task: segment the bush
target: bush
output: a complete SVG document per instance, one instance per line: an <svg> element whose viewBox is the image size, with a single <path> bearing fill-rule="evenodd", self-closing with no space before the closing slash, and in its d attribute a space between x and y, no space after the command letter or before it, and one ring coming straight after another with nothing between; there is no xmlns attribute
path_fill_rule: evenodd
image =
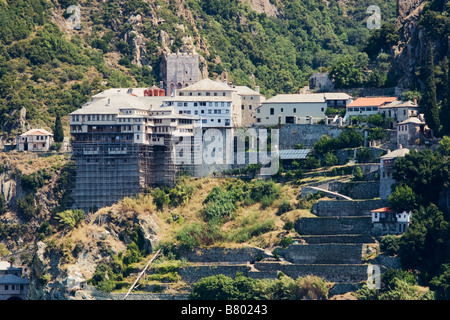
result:
<svg viewBox="0 0 450 320"><path fill-rule="evenodd" d="M29 194L23 198L17 200L18 212L23 215L26 219L31 219L35 215L37 211L36 209L35 200L33 194Z"/></svg>
<svg viewBox="0 0 450 320"><path fill-rule="evenodd" d="M353 180L356 181L362 181L364 176L361 168L359 167L360 166L356 167L353 173Z"/></svg>
<svg viewBox="0 0 450 320"><path fill-rule="evenodd" d="M168 194L159 188L156 188L153 192L152 194L153 198L153 202L156 206L159 211L163 210L164 206L164 205L168 204L170 200Z"/></svg>
<svg viewBox="0 0 450 320"><path fill-rule="evenodd" d="M313 276L300 277L296 280L286 276L282 276L278 279L273 280L263 279L253 279L238 273L234 280L230 277L221 274L203 278L193 285L193 289L190 295L190 299L195 300L293 300L308 299L321 300L328 298L329 287L327 283L321 278Z"/></svg>
<svg viewBox="0 0 450 320"><path fill-rule="evenodd" d="M394 235L387 235L383 237L382 236L380 243L380 247L383 252L388 254L389 255L393 255L397 254L400 248L400 242L398 237Z"/></svg>
<svg viewBox="0 0 450 320"><path fill-rule="evenodd" d="M330 152L327 152L325 156L325 162L326 166L334 166L338 164L338 159L336 155Z"/></svg>
<svg viewBox="0 0 450 320"><path fill-rule="evenodd" d="M56 215L56 219L60 224L62 226L67 229L72 230L76 228L83 220L85 216L85 214L83 210L76 209L74 210L66 210L62 212L57 213Z"/></svg>
<svg viewBox="0 0 450 320"><path fill-rule="evenodd" d="M280 215L287 212L291 210L292 208L289 202L285 199L284 198L279 207L278 214Z"/></svg>

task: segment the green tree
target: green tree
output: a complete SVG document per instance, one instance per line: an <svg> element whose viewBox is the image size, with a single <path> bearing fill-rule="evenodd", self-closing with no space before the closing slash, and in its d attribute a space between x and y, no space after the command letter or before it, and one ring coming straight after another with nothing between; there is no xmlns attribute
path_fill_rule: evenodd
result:
<svg viewBox="0 0 450 320"><path fill-rule="evenodd" d="M4 193L0 193L0 215L4 214L7 210L7 205L6 200L3 194Z"/></svg>
<svg viewBox="0 0 450 320"><path fill-rule="evenodd" d="M83 220L85 216L84 210L76 209L74 210L67 210L57 213L55 218L59 223L62 226L68 229L68 230L72 230L76 228Z"/></svg>
<svg viewBox="0 0 450 320"><path fill-rule="evenodd" d="M59 112L58 112L56 116L56 118L54 128L54 141L57 142L63 142L64 140L64 132L62 124L61 119Z"/></svg>
<svg viewBox="0 0 450 320"><path fill-rule="evenodd" d="M425 87L423 93L421 102L424 113L425 119L428 126L433 130L433 133L436 137L439 133L440 123L439 116L439 112L437 99L436 92L436 84L435 80L434 63L433 50L432 43L428 40L427 46L426 59L426 63L424 67Z"/></svg>
<svg viewBox="0 0 450 320"><path fill-rule="evenodd" d="M152 194L153 198L153 202L156 206L159 211L163 210L164 206L168 204L170 200L169 196L165 191L160 189L161 188L156 188L153 192Z"/></svg>
<svg viewBox="0 0 450 320"><path fill-rule="evenodd" d="M442 131L443 135L447 135L450 136L450 71L449 60L446 55L443 62L444 66L443 96L441 104L440 115L440 120L442 124Z"/></svg>
<svg viewBox="0 0 450 320"><path fill-rule="evenodd" d="M436 205L432 204L426 207L422 206L417 210L414 211L412 218L412 224L402 236L400 240L400 249L399 251L402 264L405 268L412 269L417 269L421 271L422 280L426 283L432 279L430 278L436 275L442 263L448 262L450 255L450 249L449 224L446 220L443 214Z"/></svg>
<svg viewBox="0 0 450 320"><path fill-rule="evenodd" d="M417 197L411 188L407 185L399 185L395 187L393 192L389 195L388 199L389 207L396 212L400 212L414 210L417 206Z"/></svg>
<svg viewBox="0 0 450 320"><path fill-rule="evenodd" d="M348 88L361 86L364 83L364 79L361 67L355 65L354 57L347 55L337 59L331 67L329 74L330 79L333 81L336 88Z"/></svg>
<svg viewBox="0 0 450 320"><path fill-rule="evenodd" d="M353 173L353 180L357 181L361 181L363 180L363 176L364 176L361 168L359 167L360 166L356 167Z"/></svg>

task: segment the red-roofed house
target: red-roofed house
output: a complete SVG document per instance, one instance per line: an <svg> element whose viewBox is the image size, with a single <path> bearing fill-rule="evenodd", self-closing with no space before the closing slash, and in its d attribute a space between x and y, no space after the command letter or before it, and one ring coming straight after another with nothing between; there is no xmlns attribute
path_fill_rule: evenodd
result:
<svg viewBox="0 0 450 320"><path fill-rule="evenodd" d="M401 213L397 213L388 207L383 207L375 210L371 210L373 227L374 232L381 235L390 234L401 234L405 232L411 222L412 214L411 210L410 212L405 211Z"/></svg>
<svg viewBox="0 0 450 320"><path fill-rule="evenodd" d="M366 97L364 98L358 98L351 103L346 107L346 117L363 115L361 116L367 116L379 113L379 108L385 105L397 100L397 97Z"/></svg>
<svg viewBox="0 0 450 320"><path fill-rule="evenodd" d="M53 134L43 129L32 129L20 135L17 140L17 147L19 151L48 151L51 143L53 139Z"/></svg>

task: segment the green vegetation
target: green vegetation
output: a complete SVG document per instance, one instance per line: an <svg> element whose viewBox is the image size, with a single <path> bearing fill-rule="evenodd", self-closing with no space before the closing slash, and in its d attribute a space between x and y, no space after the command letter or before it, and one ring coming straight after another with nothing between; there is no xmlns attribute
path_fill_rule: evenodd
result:
<svg viewBox="0 0 450 320"><path fill-rule="evenodd" d="M234 279L224 275L219 275L203 278L194 285L190 298L193 300L299 300L303 299L318 300L322 300L327 299L330 287L322 278L312 276L300 277L295 280L287 276L281 274L278 279L274 280L263 279L265 280L248 278L238 273Z"/></svg>
<svg viewBox="0 0 450 320"><path fill-rule="evenodd" d="M176 238L180 246L184 246L190 248L209 245L223 241L228 242L236 241L239 242L244 242L255 236L271 231L274 227L274 220L270 219L262 222L257 222L259 213L253 216L253 220L243 220L239 228L226 232L221 228L225 222L234 220L234 213L238 207L251 205L259 202L263 208L269 207L280 197L281 193L280 187L273 180L254 180L250 182L246 182L241 180L234 180L223 186L213 188L204 201L202 213L204 223L196 222L185 224L177 234Z"/></svg>
<svg viewBox="0 0 450 320"><path fill-rule="evenodd" d="M434 299L434 294L430 291L423 291L418 287L415 275L407 271L390 269L381 275L381 289L370 289L365 285L355 293L359 300L430 300Z"/></svg>
<svg viewBox="0 0 450 320"><path fill-rule="evenodd" d="M80 210L77 209L73 210L68 210L60 212L56 214L56 218L59 224L63 227L69 230L73 230L74 229L84 220L85 214L83 210Z"/></svg>
<svg viewBox="0 0 450 320"><path fill-rule="evenodd" d="M364 139L363 135L354 129L347 129L341 133L337 138L331 138L325 135L319 140L314 144L314 151L319 155L324 155L328 152L334 151L339 149L360 147L362 146Z"/></svg>
<svg viewBox="0 0 450 320"><path fill-rule="evenodd" d="M428 286L442 297L446 295L448 270L446 266L450 261L450 228L445 206L441 208L439 198L443 191L448 190L450 178L449 140L446 136L441 142L437 151L428 150L412 151L404 157L397 159L394 165L393 177L397 181L392 194L389 198L389 203L396 211L413 210L412 223L405 233L399 239L389 239L383 240L385 246L389 253L398 253L404 268L410 270L418 270L418 280L421 285Z"/></svg>

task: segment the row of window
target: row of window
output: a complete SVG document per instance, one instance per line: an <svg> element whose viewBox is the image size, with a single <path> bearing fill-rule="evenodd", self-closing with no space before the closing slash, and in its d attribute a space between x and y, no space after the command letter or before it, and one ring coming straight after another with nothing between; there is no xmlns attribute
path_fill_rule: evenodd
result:
<svg viewBox="0 0 450 320"><path fill-rule="evenodd" d="M14 290L24 290L24 285L20 284L22 285L16 285L12 284L10 285L6 284L4 285L4 289L5 291Z"/></svg>
<svg viewBox="0 0 450 320"><path fill-rule="evenodd" d="M191 106L196 107L200 106L217 107L221 106L222 107L231 107L231 102L220 102L220 104L219 106L219 102L195 102L191 103L185 102L177 102L177 107L189 107ZM168 105L171 106L173 105L172 102L168 102Z"/></svg>
<svg viewBox="0 0 450 320"><path fill-rule="evenodd" d="M371 111L378 111L378 107L349 107L347 111L350 112L354 112Z"/></svg>
<svg viewBox="0 0 450 320"><path fill-rule="evenodd" d="M223 95L221 96L226 96L226 93L224 92L219 93L217 92L213 92L211 95L211 92L205 92L205 96L209 96L213 95L214 96L218 96ZM194 95L193 92L188 92L190 93L186 93L186 95L192 96ZM203 93L199 92L198 91L197 96L202 96L202 94ZM184 96L184 92L180 92L179 95L180 96Z"/></svg>
<svg viewBox="0 0 450 320"><path fill-rule="evenodd" d="M202 124L207 124L209 120L210 124L212 122L215 122L215 119L207 119L202 119ZM230 125L230 121L229 119L225 119L224 124L225 122L225 126L229 126ZM217 119L218 124L219 123L222 123L222 119Z"/></svg>
<svg viewBox="0 0 450 320"><path fill-rule="evenodd" d="M229 114L229 110L228 109L224 110L216 109L213 110L209 109L208 111L207 109L207 114ZM191 110L181 110L180 109L179 114L188 114L188 115L192 114ZM198 115L199 114L198 110L195 110L194 113L194 115ZM200 114L205 114L205 110L200 110Z"/></svg>

